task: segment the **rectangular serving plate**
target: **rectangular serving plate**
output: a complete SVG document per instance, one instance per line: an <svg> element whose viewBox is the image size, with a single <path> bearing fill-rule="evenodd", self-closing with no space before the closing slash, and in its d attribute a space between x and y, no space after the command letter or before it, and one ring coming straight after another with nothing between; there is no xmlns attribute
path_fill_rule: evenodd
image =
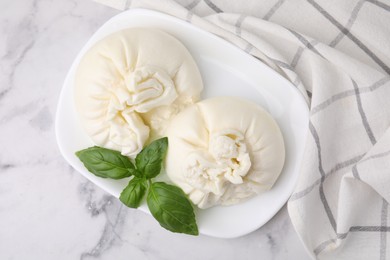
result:
<svg viewBox="0 0 390 260"><path fill-rule="evenodd" d="M127 184L128 180L112 180L99 178L88 172L75 155L76 151L95 145L84 132L78 120L74 105L73 94L73 87L75 71L81 58L88 49L107 35L126 28L136 27L160 29L174 36L182 42L193 56L199 67L205 86L202 98L206 98L218 96L233 96L242 97L253 101L262 106L272 115L279 125L283 134L286 148L286 159L283 171L272 189L245 202L237 205L226 207L215 207L205 210L196 209L196 216L200 234L223 238L233 238L247 234L259 228L272 218L286 202L291 195L298 177L300 164L302 158L308 126L309 116L308 106L301 94L290 82L261 62L230 43L212 34L202 30L186 22L168 15L144 9L133 9L122 13L112 18L99 28L82 49L69 70L62 89L56 115L56 136L60 151L69 164L88 179L109 193L118 198L120 193ZM139 209L150 214L144 203ZM165 172L161 178L167 178Z"/></svg>

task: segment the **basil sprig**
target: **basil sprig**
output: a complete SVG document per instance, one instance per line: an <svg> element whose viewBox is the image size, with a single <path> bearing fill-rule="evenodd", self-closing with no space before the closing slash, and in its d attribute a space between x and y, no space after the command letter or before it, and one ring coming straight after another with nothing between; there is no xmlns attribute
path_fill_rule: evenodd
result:
<svg viewBox="0 0 390 260"><path fill-rule="evenodd" d="M101 178L120 179L133 176L126 187L121 193L119 198L122 203L131 208L138 208L147 193L147 204L151 213L161 226L170 231L180 233L195 235L199 234L194 212L192 205L180 188L161 182L152 183L152 179L160 173L162 168L162 163L165 157L168 146L168 139L164 137L153 142L144 148L135 158L135 167L128 157L122 155L117 151L95 146L76 152L76 154L90 172Z"/></svg>

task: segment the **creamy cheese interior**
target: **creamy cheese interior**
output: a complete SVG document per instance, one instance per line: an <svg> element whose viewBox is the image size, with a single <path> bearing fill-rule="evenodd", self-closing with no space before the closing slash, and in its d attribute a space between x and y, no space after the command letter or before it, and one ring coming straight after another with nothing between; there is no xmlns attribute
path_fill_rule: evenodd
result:
<svg viewBox="0 0 390 260"><path fill-rule="evenodd" d="M243 99L228 97L219 97L202 101L186 109L175 117L171 122L166 133L169 139L169 147L166 162L166 171L171 180L188 194L193 203L202 209L217 205L230 205L238 203L271 188L277 179L283 167L285 154L283 138L278 126L271 116L259 106Z"/></svg>
<svg viewBox="0 0 390 260"><path fill-rule="evenodd" d="M87 133L97 145L121 151L125 155L132 157L139 153L147 141L164 135L166 126L171 118L185 107L197 101L203 88L201 77L195 62L185 47L175 38L160 30L142 28L142 29L133 28L120 31L108 36L97 43L83 56L76 71L74 93L76 107L81 119L82 124Z"/></svg>

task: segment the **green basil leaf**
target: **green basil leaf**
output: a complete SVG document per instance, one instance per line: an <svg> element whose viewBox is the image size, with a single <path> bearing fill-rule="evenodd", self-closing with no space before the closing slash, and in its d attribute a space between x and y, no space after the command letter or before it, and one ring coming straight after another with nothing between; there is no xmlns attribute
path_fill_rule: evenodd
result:
<svg viewBox="0 0 390 260"><path fill-rule="evenodd" d="M147 197L147 203L150 211L154 217L160 224L164 228L173 232L190 234L191 235L197 235L199 234L192 205L186 197L184 193L180 188L161 182L157 182L150 185Z"/></svg>
<svg viewBox="0 0 390 260"><path fill-rule="evenodd" d="M77 152L75 153L78 157L83 163L86 168L92 173L97 176L103 178L120 179L125 178L137 174L134 166L128 157L124 156L120 152L104 148L94 146Z"/></svg>
<svg viewBox="0 0 390 260"><path fill-rule="evenodd" d="M132 171L132 175L136 177L141 178L143 177L143 174L136 169L133 169Z"/></svg>
<svg viewBox="0 0 390 260"><path fill-rule="evenodd" d="M157 176L160 172L162 167L162 163L167 151L168 143L168 139L169 138L165 137L154 141L142 150L137 156L135 160L135 165L136 163L137 168L145 177L149 179Z"/></svg>
<svg viewBox="0 0 390 260"><path fill-rule="evenodd" d="M146 192L147 188L147 184L145 179L134 177L129 183L126 188L122 191L119 198L122 203L131 208L137 208L139 207Z"/></svg>

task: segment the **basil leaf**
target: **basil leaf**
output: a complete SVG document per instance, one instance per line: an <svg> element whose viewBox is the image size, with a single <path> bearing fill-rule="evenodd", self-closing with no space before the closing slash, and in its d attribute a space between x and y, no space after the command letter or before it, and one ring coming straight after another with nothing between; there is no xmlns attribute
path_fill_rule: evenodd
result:
<svg viewBox="0 0 390 260"><path fill-rule="evenodd" d="M97 176L103 178L120 179L125 178L137 173L136 172L135 168L129 158L121 154L120 152L104 148L94 146L77 152L75 153L78 157L83 163L86 168L92 173Z"/></svg>
<svg viewBox="0 0 390 260"><path fill-rule="evenodd" d="M137 168L145 177L149 179L157 176L160 172L162 167L162 163L167 151L168 143L168 139L169 138L165 137L154 141L142 150L137 156L135 160L135 165L136 163Z"/></svg>
<svg viewBox="0 0 390 260"><path fill-rule="evenodd" d="M139 207L147 189L147 184L145 179L134 177L129 183L126 188L122 191L119 198L122 203L131 208L137 208Z"/></svg>
<svg viewBox="0 0 390 260"><path fill-rule="evenodd" d="M150 211L154 217L160 224L164 228L173 232L190 234L191 235L197 235L199 234L192 205L186 197L184 193L180 188L161 182L157 182L150 185L147 197L147 203Z"/></svg>

